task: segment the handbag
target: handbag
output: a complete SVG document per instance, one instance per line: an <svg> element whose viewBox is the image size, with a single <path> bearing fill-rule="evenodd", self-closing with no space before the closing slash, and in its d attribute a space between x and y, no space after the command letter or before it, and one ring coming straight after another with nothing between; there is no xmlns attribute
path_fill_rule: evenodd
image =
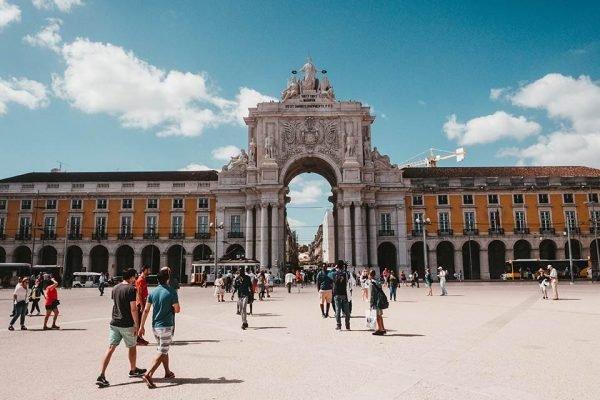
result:
<svg viewBox="0 0 600 400"><path fill-rule="evenodd" d="M389 306L389 302L387 298L387 297L379 285L373 285L377 287L377 291L376 308L383 310L383 309L387 309Z"/></svg>
<svg viewBox="0 0 600 400"><path fill-rule="evenodd" d="M376 320L376 310L374 309L367 309L366 311L365 309L366 325L367 329L371 330L375 330Z"/></svg>

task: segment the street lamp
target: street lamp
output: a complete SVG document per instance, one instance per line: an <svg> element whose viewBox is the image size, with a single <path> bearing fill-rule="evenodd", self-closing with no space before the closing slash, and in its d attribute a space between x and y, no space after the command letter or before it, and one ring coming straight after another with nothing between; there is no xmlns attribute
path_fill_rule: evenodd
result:
<svg viewBox="0 0 600 400"><path fill-rule="evenodd" d="M218 223L215 224L211 222L209 225L212 229L213 226L215 229L215 239L214 248L215 248L214 253L214 257L215 275L217 272L218 256L218 250L217 252L218 246L218 235L217 230L222 230L224 226L222 222Z"/></svg>
<svg viewBox="0 0 600 400"><path fill-rule="evenodd" d="M428 264L427 244L426 241L426 225L430 225L432 223L431 222L430 218L421 217L417 217L415 221L416 224L421 226L423 238L423 248L424 262L424 266L425 270L429 267Z"/></svg>
<svg viewBox="0 0 600 400"><path fill-rule="evenodd" d="M571 284L574 284L573 269L572 248L571 243L570 222L568 219L566 222L566 232L563 232L563 235L566 235L567 237L569 253L569 260L570 276Z"/></svg>

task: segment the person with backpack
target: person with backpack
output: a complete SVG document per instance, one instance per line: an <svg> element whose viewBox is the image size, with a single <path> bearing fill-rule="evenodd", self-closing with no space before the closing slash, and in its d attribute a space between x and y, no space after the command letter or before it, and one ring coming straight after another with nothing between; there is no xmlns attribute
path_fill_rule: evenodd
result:
<svg viewBox="0 0 600 400"><path fill-rule="evenodd" d="M321 312L323 318L328 318L330 305L332 301L332 294L333 282L332 278L328 274L327 270L327 266L324 262L322 265L322 269L317 276L317 290L319 294L319 299Z"/></svg>
<svg viewBox="0 0 600 400"><path fill-rule="evenodd" d="M33 315L34 310L37 310L37 315L41 315L41 309L40 311L39 303L43 294L41 283L39 279L36 279L33 288L32 288L30 293L29 300L32 304L31 307L30 315Z"/></svg>
<svg viewBox="0 0 600 400"><path fill-rule="evenodd" d="M370 306L372 310L375 310L376 316L376 322L377 330L371 334L378 336L386 335L383 319L383 310L388 308L389 304L388 300L383 290L381 285L375 278L375 272L373 269L370 273L371 287Z"/></svg>
<svg viewBox="0 0 600 400"><path fill-rule="evenodd" d="M429 266L428 268L426 268L424 280L425 284L427 288L427 296L432 296L432 286L433 280Z"/></svg>
<svg viewBox="0 0 600 400"><path fill-rule="evenodd" d="M336 274L334 275L333 286L333 298L335 306L336 330L341 330L341 313L344 312L346 330L350 330L350 312L348 298L348 293L347 289L348 281L347 273L343 269L343 262L338 261L336 268Z"/></svg>

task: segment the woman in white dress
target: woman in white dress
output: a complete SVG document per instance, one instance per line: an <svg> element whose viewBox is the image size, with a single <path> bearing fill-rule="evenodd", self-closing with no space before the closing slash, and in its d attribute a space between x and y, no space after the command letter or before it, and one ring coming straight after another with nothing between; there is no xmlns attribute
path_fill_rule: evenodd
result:
<svg viewBox="0 0 600 400"><path fill-rule="evenodd" d="M224 280L222 276L222 274L218 274L218 278L215 280L214 287L214 294L217 299L218 302L224 302L225 286Z"/></svg>

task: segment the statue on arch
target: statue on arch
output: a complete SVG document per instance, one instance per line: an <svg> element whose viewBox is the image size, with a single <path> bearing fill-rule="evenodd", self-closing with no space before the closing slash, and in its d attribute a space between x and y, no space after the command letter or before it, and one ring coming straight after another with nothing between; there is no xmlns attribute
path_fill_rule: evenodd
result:
<svg viewBox="0 0 600 400"><path fill-rule="evenodd" d="M247 154L244 149L242 149L239 155L231 157L229 164L226 166L225 170L233 170L239 167L242 167L247 165L249 159Z"/></svg>
<svg viewBox="0 0 600 400"><path fill-rule="evenodd" d="M275 151L274 139L272 135L268 133L267 132L267 137L266 135L264 145L265 155L265 159L269 159L273 160L276 156Z"/></svg>
<svg viewBox="0 0 600 400"><path fill-rule="evenodd" d="M283 91L281 96L282 100L283 101L287 101L286 100L297 97L300 93L300 86L295 76L292 76L289 80L288 78L288 83L287 88Z"/></svg>
<svg viewBox="0 0 600 400"><path fill-rule="evenodd" d="M346 138L345 153L346 158L355 158L356 156L356 144L354 136L351 131L346 134Z"/></svg>
<svg viewBox="0 0 600 400"><path fill-rule="evenodd" d="M253 165L255 165L256 159L256 144L253 137L251 137L249 145L248 154L249 162Z"/></svg>
<svg viewBox="0 0 600 400"><path fill-rule="evenodd" d="M304 77L301 86L302 90L312 90L316 89L316 73L317 71L310 57L308 57L307 61L300 70L304 73Z"/></svg>

